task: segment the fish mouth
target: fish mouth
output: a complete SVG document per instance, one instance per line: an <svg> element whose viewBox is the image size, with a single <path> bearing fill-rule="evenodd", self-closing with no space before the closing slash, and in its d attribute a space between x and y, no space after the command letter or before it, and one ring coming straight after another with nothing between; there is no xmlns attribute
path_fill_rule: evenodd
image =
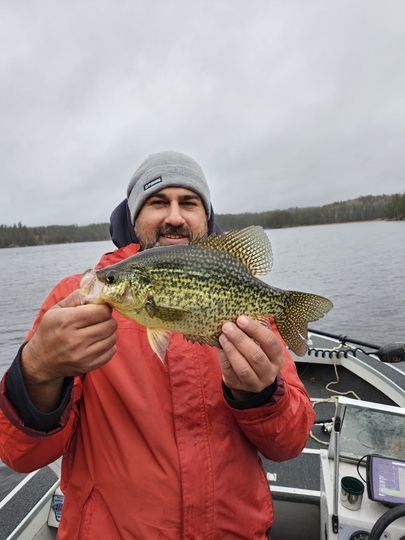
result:
<svg viewBox="0 0 405 540"><path fill-rule="evenodd" d="M99 301L104 288L104 285L97 277L96 271L94 270L87 270L83 275L80 284L80 288L79 290L81 302L82 304L95 303Z"/></svg>

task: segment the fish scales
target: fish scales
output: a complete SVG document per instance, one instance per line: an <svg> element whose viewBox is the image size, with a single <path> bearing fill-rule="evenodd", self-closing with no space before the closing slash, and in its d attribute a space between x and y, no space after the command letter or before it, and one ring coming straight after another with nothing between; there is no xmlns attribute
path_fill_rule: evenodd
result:
<svg viewBox="0 0 405 540"><path fill-rule="evenodd" d="M267 284L255 277L268 272L272 263L271 247L266 234L260 227L250 227L246 229L201 238L188 245L152 248L110 267L85 274L82 280L82 294L85 300L91 302L107 302L124 315L147 327L150 344L163 362L165 349L168 342L167 331L182 333L186 339L203 344L220 346L218 339L225 321L235 321L239 315L246 314L263 322L264 318L272 317L285 341L295 353L302 355L306 352L307 323L323 316L333 305L328 299L312 294L278 289Z"/></svg>
<svg viewBox="0 0 405 540"><path fill-rule="evenodd" d="M200 337L215 334L220 334L220 328L225 321L235 319L240 314L244 313L262 315L268 311L264 308L266 295L262 288L267 286L254 279L243 264L228 254L213 252L212 248L198 247L191 252L186 249L180 249L185 253L171 252L166 255L174 264L155 265L155 261L150 261L153 268L149 274L153 285L155 302L166 307L181 308L188 312L187 328L184 328L185 321L162 321L162 327L181 332L188 332Z"/></svg>

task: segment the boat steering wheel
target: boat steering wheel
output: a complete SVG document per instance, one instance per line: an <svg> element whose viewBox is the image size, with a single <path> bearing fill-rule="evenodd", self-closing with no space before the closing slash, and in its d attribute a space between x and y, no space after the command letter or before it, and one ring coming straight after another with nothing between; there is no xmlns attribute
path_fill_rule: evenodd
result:
<svg viewBox="0 0 405 540"><path fill-rule="evenodd" d="M392 522L401 517L405 516L405 504L391 508L380 517L375 523L370 533L363 531L359 530L352 534L349 540L379 540L381 536L385 530ZM405 535L398 539L401 540L405 540Z"/></svg>

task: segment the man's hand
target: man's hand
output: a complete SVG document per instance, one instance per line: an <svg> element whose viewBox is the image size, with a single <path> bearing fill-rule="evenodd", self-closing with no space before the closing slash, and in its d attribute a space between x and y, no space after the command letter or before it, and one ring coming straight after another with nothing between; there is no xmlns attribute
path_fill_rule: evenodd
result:
<svg viewBox="0 0 405 540"><path fill-rule="evenodd" d="M244 316L239 316L236 323L228 322L223 325L223 333L219 338L222 348L218 350L218 354L224 382L231 390L235 400L242 400L248 398L253 393L257 393L273 383L284 364L284 352L281 344L271 329L264 326L257 321Z"/></svg>
<svg viewBox="0 0 405 540"><path fill-rule="evenodd" d="M86 373L104 365L112 358L115 353L116 334L117 324L111 313L111 308L107 305L81 305L79 290L72 293L58 304L45 313L37 330L22 352L22 371L27 390L34 405L43 412L49 412L55 409L58 405L65 378Z"/></svg>

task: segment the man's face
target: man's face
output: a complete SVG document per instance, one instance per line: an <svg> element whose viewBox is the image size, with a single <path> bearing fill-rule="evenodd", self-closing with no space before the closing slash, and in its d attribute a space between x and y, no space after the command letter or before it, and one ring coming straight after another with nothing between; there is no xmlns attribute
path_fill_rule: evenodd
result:
<svg viewBox="0 0 405 540"><path fill-rule="evenodd" d="M145 249L157 246L163 246L181 244L188 244L195 237L204 235L207 231L207 218L204 206L199 196L191 190L178 187L169 187L161 190L150 197L142 207L136 219L134 229L142 247Z"/></svg>

